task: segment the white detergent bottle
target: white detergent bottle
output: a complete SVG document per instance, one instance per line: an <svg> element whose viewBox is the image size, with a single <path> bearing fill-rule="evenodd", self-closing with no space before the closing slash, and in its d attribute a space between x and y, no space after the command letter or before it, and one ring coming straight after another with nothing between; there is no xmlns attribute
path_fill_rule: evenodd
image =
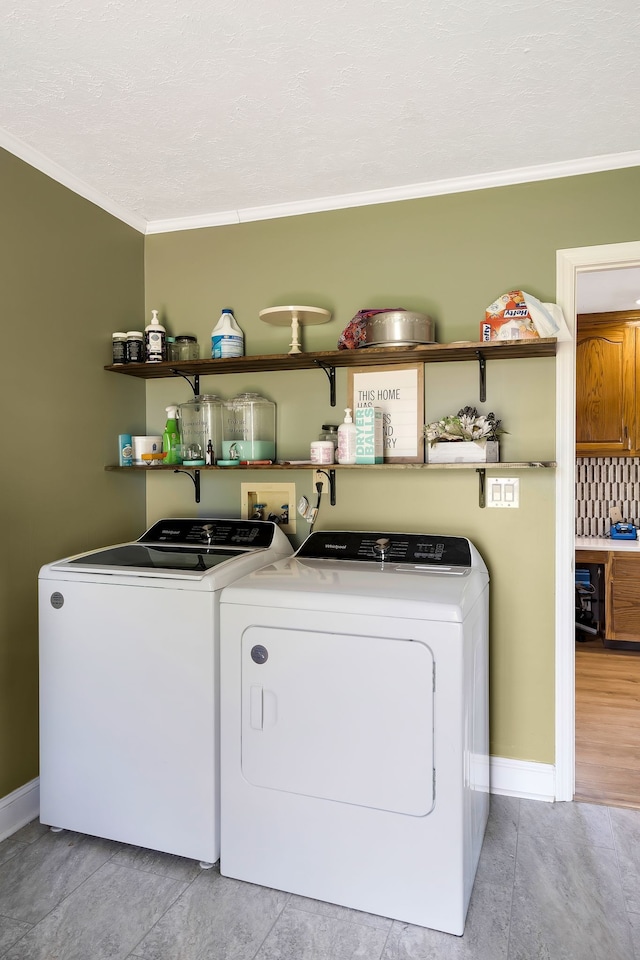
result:
<svg viewBox="0 0 640 960"><path fill-rule="evenodd" d="M231 309L225 308L211 334L211 357L217 359L235 357L240 357L244 355L244 335L236 320Z"/></svg>
<svg viewBox="0 0 640 960"><path fill-rule="evenodd" d="M338 438L337 461L340 464L356 464L356 428L351 415L351 408L346 408L344 421L338 428Z"/></svg>

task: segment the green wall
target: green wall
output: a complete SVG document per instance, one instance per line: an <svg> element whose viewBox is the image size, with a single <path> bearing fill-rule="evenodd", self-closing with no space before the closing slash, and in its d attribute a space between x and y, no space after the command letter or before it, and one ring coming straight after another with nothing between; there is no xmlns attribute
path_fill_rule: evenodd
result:
<svg viewBox="0 0 640 960"><path fill-rule="evenodd" d="M43 563L77 551L137 535L145 524L163 515L238 514L241 482L264 478L264 474L204 474L202 503L196 508L191 481L184 476L107 474L102 466L117 461L116 434L162 430L166 404L190 399L190 388L181 380L143 382L106 373L112 330L142 327L153 306L161 311L171 333L194 332L204 347L222 307L232 306L246 336L247 353L282 353L288 349L286 330L267 326L257 319L260 308L286 303L307 303L332 309L333 323L303 331L306 350L331 349L351 316L361 307L399 305L432 313L440 342L475 338L486 305L505 290L520 287L548 301L555 298L555 251L559 249L638 239L640 168L357 209L147 237L140 234L11 155L0 150L2 293L5 361L0 386L5 422L5 467L2 484L2 575L0 579L0 798L37 776L37 571ZM323 504L317 528L418 529L470 536L485 556L491 573L491 696L492 754L553 763L554 713L554 479L551 471L522 473L520 511L479 510L475 472L339 472L337 506ZM488 408L504 419L503 459L554 459L554 362L546 359L488 363ZM202 390L230 397L244 389L259 389L278 403L278 455L305 458L322 422L338 422L346 398L347 372L339 370L337 409L330 408L326 378L320 371L203 378ZM473 364L434 364L425 368L425 407L428 420L477 401L477 370ZM271 475L296 484L298 494L312 494L309 472ZM305 532L299 519L297 542Z"/></svg>
<svg viewBox="0 0 640 960"><path fill-rule="evenodd" d="M110 359L111 331L141 324L144 306L143 238L139 233L8 153L0 150L0 260L2 264L2 370L0 389L3 429L3 451L0 601L0 798L38 776L38 683L37 574L42 563L101 544L127 538L139 532L145 520L145 483L107 473L102 468L117 455L117 434L133 427L145 430L144 384L122 382L101 369Z"/></svg>
<svg viewBox="0 0 640 960"><path fill-rule="evenodd" d="M555 258L557 249L634 240L638 236L640 169L635 169L289 218L149 236L145 244L146 310L159 309L170 333L195 333L204 349L222 307L231 306L244 332L248 354L283 353L288 349L287 329L271 327L258 319L260 309L280 304L299 303L330 308L335 319L329 324L303 330L306 350L334 349L340 331L359 308L397 306L428 312L435 318L439 342L477 338L485 307L500 294L518 287L550 302L556 298ZM476 472L373 471L338 473L337 506L323 504L317 528L412 529L470 536L484 555L491 573L491 752L497 756L552 763L554 759L554 472L523 472L518 511L479 510ZM555 379L553 359L489 362L487 410L494 410L510 433L503 439L503 460L555 459ZM308 445L324 422L339 422L346 395L347 371L339 370L337 409L330 408L326 378L320 371L203 377L200 390L229 398L244 389L260 390L278 404L278 456L308 458ZM473 363L429 364L425 369L425 415L428 420L478 402L478 373ZM148 521L173 513L196 513L189 479L166 474L148 477ZM204 475L200 514L238 515L241 482L264 477L256 473ZM190 399L189 385L174 380L147 383L147 416L150 432L162 430L165 405ZM296 495L311 495L311 475L302 471L273 477L296 482ZM304 533L299 519L297 541Z"/></svg>

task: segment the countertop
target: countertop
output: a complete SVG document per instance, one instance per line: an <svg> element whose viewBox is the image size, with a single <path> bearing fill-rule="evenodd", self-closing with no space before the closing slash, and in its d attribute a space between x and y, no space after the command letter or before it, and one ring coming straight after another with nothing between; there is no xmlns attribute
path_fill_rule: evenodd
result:
<svg viewBox="0 0 640 960"><path fill-rule="evenodd" d="M575 550L598 550L610 552L640 552L640 540L625 540L613 539L606 537L575 537Z"/></svg>

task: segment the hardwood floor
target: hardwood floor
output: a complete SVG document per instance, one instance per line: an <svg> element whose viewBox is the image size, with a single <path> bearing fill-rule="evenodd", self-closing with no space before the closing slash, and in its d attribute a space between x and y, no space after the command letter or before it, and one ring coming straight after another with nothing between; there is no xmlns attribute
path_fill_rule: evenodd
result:
<svg viewBox="0 0 640 960"><path fill-rule="evenodd" d="M576 776L575 799L610 805L640 808L640 653L605 649L599 640L576 644Z"/></svg>

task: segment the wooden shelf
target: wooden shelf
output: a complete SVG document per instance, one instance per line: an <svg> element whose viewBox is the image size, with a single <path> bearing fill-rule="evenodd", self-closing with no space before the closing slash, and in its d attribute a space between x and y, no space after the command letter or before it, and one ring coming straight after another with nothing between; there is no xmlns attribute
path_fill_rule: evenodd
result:
<svg viewBox="0 0 640 960"><path fill-rule="evenodd" d="M557 351L557 339L545 339L444 344L430 344L413 347L362 348L358 349L304 353L296 355L279 354L219 359L205 359L193 361L107 365L104 370L144 379L157 379L180 375L185 376L220 375L238 373L345 367L388 365L393 363L477 361L481 358L485 360L504 360L555 356Z"/></svg>
<svg viewBox="0 0 640 960"><path fill-rule="evenodd" d="M195 395L199 393L200 377L206 375L312 369L323 369L329 380L331 406L336 405L336 384L335 371L337 367L366 367L405 363L418 363L474 361L480 365L480 402L486 401L486 361L495 360L553 357L557 351L557 339L547 339L429 344L412 347L381 347L294 354L281 354L192 361L107 365L104 370L143 379L154 379L191 376L195 379L191 385ZM308 463L283 462L272 464L251 464L233 467L207 466L159 465L105 466L106 471L130 472L170 472L188 474L194 483L196 503L200 502L201 471L292 470L321 470L328 476L332 505L336 502L336 472L344 470L475 470L479 477L479 506L485 507L486 472L506 472L556 467L552 460L502 463L399 463L339 465L320 465Z"/></svg>
<svg viewBox="0 0 640 960"><path fill-rule="evenodd" d="M529 462L467 463L395 463L373 464L335 464L285 463L245 465L233 467L205 466L162 465L148 466L135 464L131 466L107 465L105 471L155 473L180 470L185 472L210 471L242 472L249 470L273 471L292 470L352 470L359 471L416 470L486 470L492 472L497 470L504 471L552 468L556 466L556 461L527 461Z"/></svg>
<svg viewBox="0 0 640 960"><path fill-rule="evenodd" d="M474 470L478 473L479 491L479 507L484 508L486 504L485 491L487 472L505 471L509 472L543 468L551 468L556 466L555 461L531 461L527 462L487 463L398 463L376 464L322 464L302 463L250 464L235 467L164 465L149 466L143 465L122 466L110 465L105 467L106 471L155 473L164 472L182 473L189 475L194 484L196 503L200 503L201 489L201 471L224 471L241 472L254 470L271 471L293 470L320 471L328 478L331 504L336 505L336 472L345 470L358 471L421 470Z"/></svg>

